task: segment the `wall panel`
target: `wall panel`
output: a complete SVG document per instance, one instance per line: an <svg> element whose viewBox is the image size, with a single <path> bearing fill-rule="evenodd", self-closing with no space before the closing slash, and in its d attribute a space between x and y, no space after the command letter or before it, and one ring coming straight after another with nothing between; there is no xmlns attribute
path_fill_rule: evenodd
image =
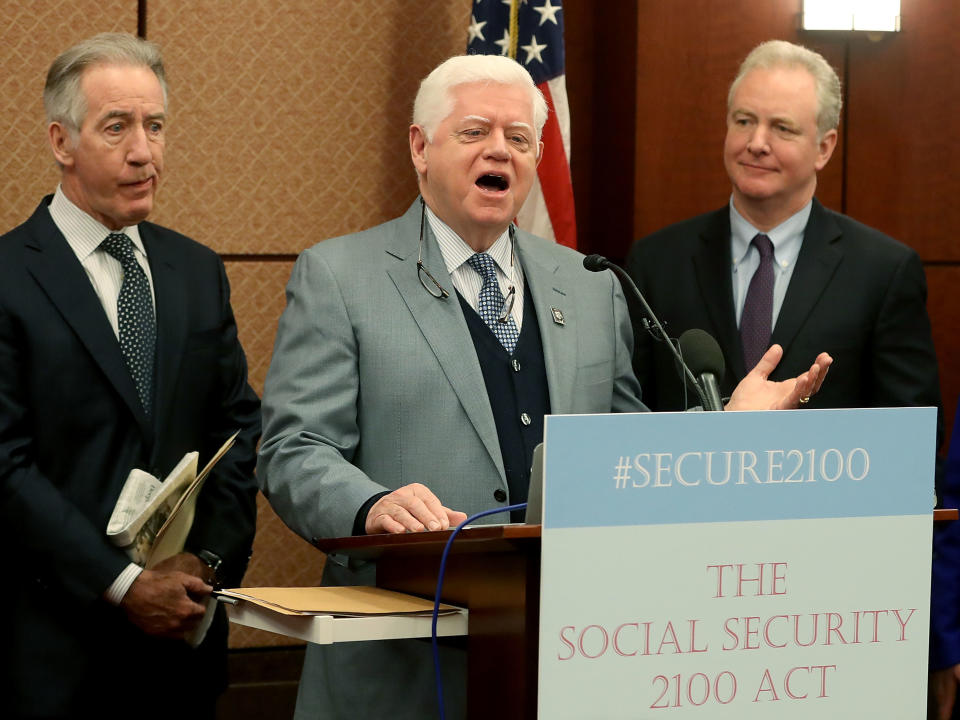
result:
<svg viewBox="0 0 960 720"><path fill-rule="evenodd" d="M78 0L71 2L56 0L38 0L27 3L15 0L0 0L0 68L0 157L0 234L27 220L43 196L53 192L59 180L59 173L48 145L42 95L46 73L53 58L74 43L97 32L116 31L136 32L137 27L137 0Z"/></svg>
<svg viewBox="0 0 960 720"><path fill-rule="evenodd" d="M250 382L255 391L260 395L269 365L278 321L285 306L284 289L293 267L293 261L262 261L246 259L226 262L226 268L231 287L231 301L238 327L238 334L247 356Z"/></svg>
<svg viewBox="0 0 960 720"><path fill-rule="evenodd" d="M925 260L960 261L960 244L957 240L957 229L960 225L960 204L957 199L960 183L960 144L957 140L960 111L960 46L956 40L960 21L960 3L937 0L904 0L903 5L903 31L874 42L863 37L851 43L847 195L849 213L915 247Z"/></svg>
<svg viewBox="0 0 960 720"><path fill-rule="evenodd" d="M940 381L946 427L946 438L949 439L957 406L957 399L960 394L960 372L958 372L956 358L960 356L960 309L957 297L957 289L960 285L960 267L956 264L926 266L928 286L928 311L932 319L934 341L939 363Z"/></svg>
<svg viewBox="0 0 960 720"><path fill-rule="evenodd" d="M444 57L464 51L469 4L421 0L412 16L410 4L399 0L292 0L280 3L269 0L149 2L148 37L163 46L170 76L172 118L167 181L157 213L157 221L185 231L223 253L295 253L324 238L364 228L400 214L417 194L406 141L412 102L420 78Z"/></svg>

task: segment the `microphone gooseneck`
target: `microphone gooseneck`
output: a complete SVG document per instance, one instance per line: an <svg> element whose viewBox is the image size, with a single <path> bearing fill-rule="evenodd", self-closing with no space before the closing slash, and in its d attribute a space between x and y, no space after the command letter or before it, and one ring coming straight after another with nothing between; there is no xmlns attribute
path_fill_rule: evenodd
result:
<svg viewBox="0 0 960 720"><path fill-rule="evenodd" d="M627 272L601 255L592 254L584 257L583 264L586 269L592 272L599 272L606 269L611 270L620 279L621 285L631 293L640 303L645 313L656 329L660 337L664 339L678 366L682 371L682 376L696 391L704 408L711 409L708 405L708 397L701 383L692 372L677 349L666 334L660 322L634 282ZM722 405L717 409L722 409Z"/></svg>

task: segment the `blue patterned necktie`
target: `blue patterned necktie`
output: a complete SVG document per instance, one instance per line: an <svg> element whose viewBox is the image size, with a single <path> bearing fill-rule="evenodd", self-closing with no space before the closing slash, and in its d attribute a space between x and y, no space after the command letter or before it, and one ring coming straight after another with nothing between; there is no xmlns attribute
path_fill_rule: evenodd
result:
<svg viewBox="0 0 960 720"><path fill-rule="evenodd" d="M507 322L500 322L498 318L503 308L504 298L499 286L495 269L495 264L491 256L486 253L476 253L467 260L470 265L481 277L483 281L479 296L479 303L478 313L509 354L513 354L520 333L512 316L508 317Z"/></svg>
<svg viewBox="0 0 960 720"><path fill-rule="evenodd" d="M771 240L765 234L757 234L752 240L760 255L760 262L749 284L741 317L740 332L746 370L751 371L769 347L772 329L774 274L773 261L774 254Z"/></svg>
<svg viewBox="0 0 960 720"><path fill-rule="evenodd" d="M123 278L117 304L119 339L122 353L146 414L152 414L154 357L156 341L156 326L150 285L145 273L136 259L131 239L125 233L111 233L99 246L120 262L123 272Z"/></svg>

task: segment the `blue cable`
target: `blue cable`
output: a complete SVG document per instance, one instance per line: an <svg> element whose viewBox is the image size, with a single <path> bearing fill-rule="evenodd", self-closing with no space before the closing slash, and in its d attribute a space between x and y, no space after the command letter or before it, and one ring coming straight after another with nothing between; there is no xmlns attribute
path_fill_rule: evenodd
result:
<svg viewBox="0 0 960 720"><path fill-rule="evenodd" d="M441 592L444 580L445 568L449 551L455 538L461 529L480 518L495 514L525 509L528 504L523 503L499 508L486 510L469 517L455 528L448 539L441 557L432 615L431 636L439 713L440 720L445 720L445 710L442 679L440 667L437 632L437 627Z"/></svg>

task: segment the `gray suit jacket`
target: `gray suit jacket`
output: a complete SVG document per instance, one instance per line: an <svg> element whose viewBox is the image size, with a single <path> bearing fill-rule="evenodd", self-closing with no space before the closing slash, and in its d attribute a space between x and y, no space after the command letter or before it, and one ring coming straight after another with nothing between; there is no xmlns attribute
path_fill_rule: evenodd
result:
<svg viewBox="0 0 960 720"><path fill-rule="evenodd" d="M358 509L375 494L414 482L425 483L447 506L470 514L511 502L494 500L495 490L508 491L494 420L473 342L434 236L425 228L424 265L452 295L443 301L430 295L420 283L416 266L421 204L417 200L402 217L361 233L325 241L302 253L293 270L264 393L264 439L260 449L258 477L271 504L288 525L306 539L350 535ZM620 285L610 273L593 274L583 269L581 254L520 231L516 251L533 299L541 331L552 411L558 414L645 410L631 366L632 334ZM309 648L297 716L308 717L322 708L325 717L417 717L433 715L430 655L409 654L411 643L384 643L365 650L363 642L328 648ZM372 581L372 572L352 572L335 559L327 563L326 582L358 584ZM564 324L554 322L553 307L563 312ZM364 672L376 691L363 687Z"/></svg>
<svg viewBox="0 0 960 720"><path fill-rule="evenodd" d="M300 255L287 288L287 307L281 319L264 394L265 429L258 469L259 479L274 508L303 538L349 536L357 509L374 494L417 481L429 486L448 507L470 513L510 503L494 501L494 490L508 490L492 415L480 367L462 310L454 295L444 301L431 296L420 283L416 266L420 211L417 201L403 217L361 233L324 241ZM630 364L632 341L626 307L618 284L610 273L593 274L583 269L580 254L521 231L517 235L517 254L531 292L542 334L552 411L557 414L645 410ZM425 229L424 265L452 293L453 288L434 237ZM563 311L564 325L553 322L552 307Z"/></svg>

